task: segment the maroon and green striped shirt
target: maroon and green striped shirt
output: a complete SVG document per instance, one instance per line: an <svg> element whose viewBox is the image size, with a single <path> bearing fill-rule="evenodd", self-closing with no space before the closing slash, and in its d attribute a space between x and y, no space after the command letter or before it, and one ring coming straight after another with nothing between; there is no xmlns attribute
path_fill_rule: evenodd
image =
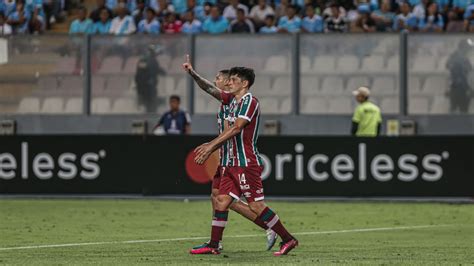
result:
<svg viewBox="0 0 474 266"><path fill-rule="evenodd" d="M249 122L238 135L234 136L231 140L228 148L229 152L230 166L238 166L242 167L255 166L259 166L263 165L257 147L257 143L259 131L260 114L259 101L249 93L245 94L238 102L231 93L222 93L222 104L229 104L229 114L228 116L229 126L233 126L237 118L245 119Z"/></svg>
<svg viewBox="0 0 474 266"><path fill-rule="evenodd" d="M223 133L225 129L225 122L228 118L229 112L229 105L226 105L222 103L219 109L219 111L217 115L218 127L219 134ZM230 166L229 163L229 153L228 155L229 149L229 142L231 141L226 141L220 148L220 166Z"/></svg>

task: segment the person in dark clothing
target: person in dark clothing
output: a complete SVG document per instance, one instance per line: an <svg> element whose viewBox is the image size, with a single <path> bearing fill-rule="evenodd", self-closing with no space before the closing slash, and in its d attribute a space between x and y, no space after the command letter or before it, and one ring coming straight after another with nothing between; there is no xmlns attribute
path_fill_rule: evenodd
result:
<svg viewBox="0 0 474 266"><path fill-rule="evenodd" d="M138 96L138 105L144 105L147 113L155 113L157 106L157 93L156 89L158 82L158 74L164 74L165 72L160 66L156 58L154 47L150 46L146 51L144 55L139 59L137 66L135 77L136 88Z"/></svg>
<svg viewBox="0 0 474 266"><path fill-rule="evenodd" d="M158 128L162 127L165 133L169 135L173 135L190 134L191 130L191 120L190 115L186 112L180 109L180 97L176 95L171 95L169 101L170 107L170 111L166 112L161 118L156 126L154 132Z"/></svg>
<svg viewBox="0 0 474 266"><path fill-rule="evenodd" d="M109 14L109 18L113 18L113 11L108 8L107 7L105 3L107 1L103 0L97 0L97 8L92 11L89 17L93 20L94 23L100 21L100 14L102 10L102 9L106 9Z"/></svg>
<svg viewBox="0 0 474 266"><path fill-rule="evenodd" d="M245 16L245 12L243 9L239 8L237 11L237 17L231 24L230 28L230 32L235 33L253 33L255 32L253 23L248 19Z"/></svg>
<svg viewBox="0 0 474 266"><path fill-rule="evenodd" d="M471 90L468 78L468 76L472 69L472 66L470 62L467 54L471 47L470 40L462 40L459 44L457 50L452 54L450 56L446 64L447 69L450 71L450 75L451 79L449 95L450 99L450 111L455 113L458 109L462 113L467 113L469 107L471 94Z"/></svg>

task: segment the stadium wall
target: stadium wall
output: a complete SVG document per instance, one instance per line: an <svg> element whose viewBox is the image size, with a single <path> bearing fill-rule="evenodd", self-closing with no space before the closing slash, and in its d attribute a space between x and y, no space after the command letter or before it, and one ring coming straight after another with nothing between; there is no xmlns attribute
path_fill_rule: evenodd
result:
<svg viewBox="0 0 474 266"><path fill-rule="evenodd" d="M352 197L379 196L402 197L474 197L474 153L474 137L417 137L395 138L303 137L262 137L259 144L265 168L262 174L267 195L288 196L345 196ZM0 194L129 194L152 195L207 195L210 191L210 182L218 165L218 153L214 153L203 167L193 163L193 149L200 144L209 141L212 137L165 137L100 135L102 136L13 136L0 138Z"/></svg>

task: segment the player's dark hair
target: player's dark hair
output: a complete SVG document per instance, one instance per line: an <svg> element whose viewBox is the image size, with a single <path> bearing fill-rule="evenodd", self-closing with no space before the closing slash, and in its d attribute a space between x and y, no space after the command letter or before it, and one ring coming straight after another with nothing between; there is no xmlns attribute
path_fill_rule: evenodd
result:
<svg viewBox="0 0 474 266"><path fill-rule="evenodd" d="M180 96L176 95L171 95L169 98L170 102L172 100L178 100L176 101L180 102Z"/></svg>
<svg viewBox="0 0 474 266"><path fill-rule="evenodd" d="M230 70L228 69L222 69L224 70L220 70L219 73L222 75L226 76L228 79L230 72Z"/></svg>
<svg viewBox="0 0 474 266"><path fill-rule="evenodd" d="M245 67L234 67L230 69L230 76L236 75L238 77L242 80L247 80L248 82L248 88L249 88L254 84L255 78L255 73L253 69Z"/></svg>

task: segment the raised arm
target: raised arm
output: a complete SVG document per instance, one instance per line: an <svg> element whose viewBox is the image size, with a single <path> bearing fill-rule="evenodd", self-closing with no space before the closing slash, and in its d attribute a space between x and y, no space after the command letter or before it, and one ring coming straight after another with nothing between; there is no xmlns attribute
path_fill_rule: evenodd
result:
<svg viewBox="0 0 474 266"><path fill-rule="evenodd" d="M222 99L221 95L222 91L210 81L202 77L194 70L190 61L189 55L186 55L186 62L182 65L184 70L188 72L189 75L193 78L200 88L215 98L220 101L222 101Z"/></svg>

